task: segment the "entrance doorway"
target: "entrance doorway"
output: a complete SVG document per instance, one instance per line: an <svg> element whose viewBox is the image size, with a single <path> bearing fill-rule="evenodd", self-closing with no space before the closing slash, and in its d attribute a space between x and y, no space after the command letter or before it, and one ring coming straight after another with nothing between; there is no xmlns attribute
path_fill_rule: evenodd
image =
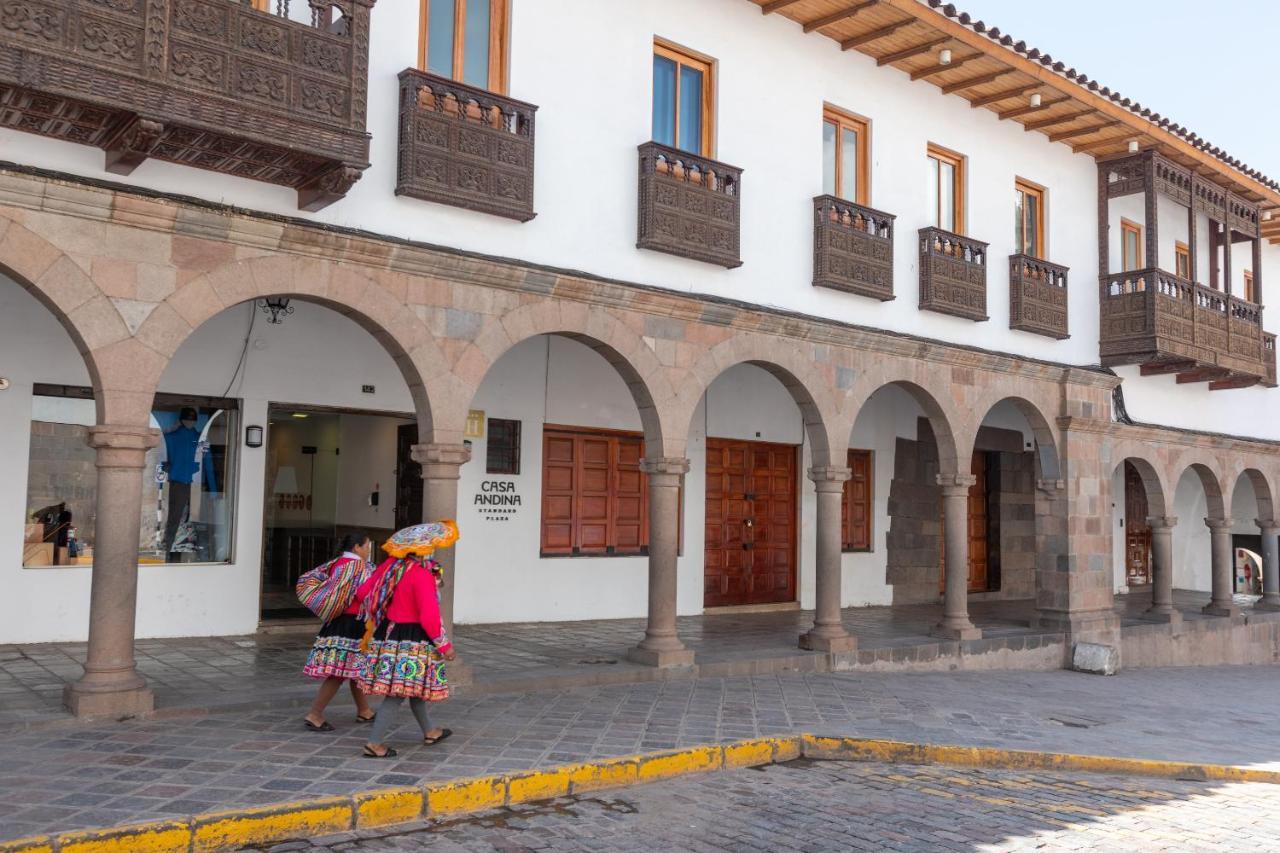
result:
<svg viewBox="0 0 1280 853"><path fill-rule="evenodd" d="M1126 584L1130 586L1146 585L1152 583L1152 559L1151 552L1152 534L1148 522L1149 511L1145 487L1136 466L1126 460L1124 464L1125 514L1125 570Z"/></svg>
<svg viewBox="0 0 1280 853"><path fill-rule="evenodd" d="M704 580L704 606L711 607L792 602L796 597L796 550L797 474L796 447L789 445L707 438Z"/></svg>
<svg viewBox="0 0 1280 853"><path fill-rule="evenodd" d="M977 450L972 455L970 472L975 478L975 482L969 487L968 504L969 572L968 592L988 592L993 588L991 568L998 558L999 542L991 521L993 516L990 510L992 499L991 481L996 478L990 475L990 468L998 464L999 453ZM939 536L940 546L940 590L945 591L946 566L945 561L945 534ZM940 501L940 530L945 532L945 502Z"/></svg>
<svg viewBox="0 0 1280 853"><path fill-rule="evenodd" d="M380 413L301 407L272 403L268 411L262 576L260 614L263 620L314 618L297 600L294 591L298 576L336 556L337 545L348 532L364 532L380 545L400 525L402 487L400 473L417 464L400 461L409 452L402 436L416 434L416 424L410 417ZM421 476L417 476L417 518L421 518ZM409 505L402 512L413 512Z"/></svg>

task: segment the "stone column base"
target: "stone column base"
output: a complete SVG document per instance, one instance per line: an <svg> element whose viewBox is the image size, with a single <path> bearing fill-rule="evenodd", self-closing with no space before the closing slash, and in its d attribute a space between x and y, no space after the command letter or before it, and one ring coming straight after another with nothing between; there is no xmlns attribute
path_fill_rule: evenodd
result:
<svg viewBox="0 0 1280 853"><path fill-rule="evenodd" d="M689 649L667 650L652 650L638 646L628 650L627 659L631 662L658 668L666 668L689 667L693 666L695 656L693 651Z"/></svg>
<svg viewBox="0 0 1280 853"><path fill-rule="evenodd" d="M1243 617L1243 612L1238 606L1233 603L1229 604L1219 604L1211 603L1202 608L1201 612L1207 615L1226 618L1235 619Z"/></svg>
<svg viewBox="0 0 1280 853"><path fill-rule="evenodd" d="M958 641L977 640L983 638L982 630L976 626L960 627L948 626L944 624L937 624L931 630L930 635L939 638Z"/></svg>
<svg viewBox="0 0 1280 853"><path fill-rule="evenodd" d="M69 684L64 688L63 697L64 705L77 717L106 717L121 718L137 716L149 713L155 709L154 695L150 689L145 686L121 690L107 691L87 691L79 688L79 684Z"/></svg>
<svg viewBox="0 0 1280 853"><path fill-rule="evenodd" d="M1254 604L1254 609L1259 611L1276 612L1280 612L1280 599L1272 600L1264 598Z"/></svg>
<svg viewBox="0 0 1280 853"><path fill-rule="evenodd" d="M817 636L811 631L800 635L799 640L799 647L806 650L834 654L850 654L857 651L857 636L846 634L839 637L831 637Z"/></svg>
<svg viewBox="0 0 1280 853"><path fill-rule="evenodd" d="M1154 611L1148 610L1141 614L1141 618L1145 621L1162 624L1168 624L1173 626L1180 625L1183 620L1182 613L1176 610L1168 611Z"/></svg>
<svg viewBox="0 0 1280 853"><path fill-rule="evenodd" d="M1065 633L1074 641L1082 641L1108 645L1118 645L1121 639L1120 634L1121 622L1119 614L1111 609L1083 612L1037 610L1034 627L1040 630Z"/></svg>

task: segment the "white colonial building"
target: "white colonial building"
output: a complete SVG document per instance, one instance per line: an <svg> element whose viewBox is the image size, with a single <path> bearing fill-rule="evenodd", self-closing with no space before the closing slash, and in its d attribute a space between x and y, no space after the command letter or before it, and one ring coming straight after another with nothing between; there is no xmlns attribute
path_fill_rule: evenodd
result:
<svg viewBox="0 0 1280 853"><path fill-rule="evenodd" d="M1272 490L1280 488L1275 345L1265 291L1280 264L1280 186L1194 134L1048 56L934 0L309 0L20 0L21 22L0 31L0 575L18 606L0 628L0 644L90 639L88 671L67 700L84 713L145 708L150 698L131 664L135 637L243 634L299 614L291 583L353 529L381 536L425 516L456 516L461 530L446 597L458 623L649 618L634 659L662 666L689 664L674 617L743 606L818 609L803 647L836 655L854 650L840 607L941 603L940 636L975 640L968 601L1032 601L1037 624L1070 637L1119 638L1115 593L1150 595L1147 619L1179 631L1172 590L1210 593L1206 613L1240 624L1239 595L1265 595L1249 612L1280 606Z"/></svg>

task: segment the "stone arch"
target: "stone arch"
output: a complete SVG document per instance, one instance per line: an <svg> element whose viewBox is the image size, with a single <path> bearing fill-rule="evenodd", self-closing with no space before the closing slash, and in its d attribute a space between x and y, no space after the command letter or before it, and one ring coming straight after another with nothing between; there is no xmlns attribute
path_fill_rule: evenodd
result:
<svg viewBox="0 0 1280 853"><path fill-rule="evenodd" d="M722 342L704 354L689 372L688 380L682 383L676 411L670 422L681 427L684 436L691 430L698 403L715 380L726 371L741 364L748 364L763 369L779 381L788 392L801 412L805 433L810 443L812 466L817 467L844 467L848 433L838 433L838 427L843 421L834 390L833 376L823 376L824 368L835 369L818 363L810 352L807 357L801 346L778 346L778 339L752 335L742 335Z"/></svg>
<svg viewBox="0 0 1280 853"><path fill-rule="evenodd" d="M988 405L985 401L974 409L975 421L968 437L970 453L977 436L978 430L996 406L1005 402L1011 403L1026 420L1036 441L1036 453L1042 479L1050 481L1063 480L1065 476L1058 447L1058 441L1050 420L1039 405L1024 397L1013 395L995 394Z"/></svg>
<svg viewBox="0 0 1280 853"><path fill-rule="evenodd" d="M969 465L967 461L962 465L959 461L962 457L957 445L956 428L956 418L949 416L941 401L949 398L943 394L945 389L937 386L920 376L882 376L875 380L863 381L849 396L858 403L849 407L842 424L842 439L847 445L858 417L877 392L888 387L896 387L906 392L923 411L933 433L937 449L940 474L950 476L969 473Z"/></svg>
<svg viewBox="0 0 1280 853"><path fill-rule="evenodd" d="M1189 453L1178 457L1171 469L1169 483L1174 490L1188 470L1195 474L1205 493L1207 513L1210 519L1228 519L1229 493L1224 493L1224 485L1225 479L1217 462L1210 455L1199 453Z"/></svg>
<svg viewBox="0 0 1280 853"><path fill-rule="evenodd" d="M522 306L502 315L487 318L487 323L459 358L455 369L460 393L452 396L440 406L440 431L460 430L472 401L493 365L515 346L529 339L544 335L561 337L581 343L599 354L621 377L637 407L645 436L646 457L684 456L684 439L671 434L664 417L672 395L670 382L654 351L619 318L602 309L591 309L581 304L546 301Z"/></svg>
<svg viewBox="0 0 1280 853"><path fill-rule="evenodd" d="M1253 489L1258 511L1257 519L1239 519L1251 523L1256 520L1271 520L1275 518L1275 507L1272 490L1267 476L1258 468L1240 466L1238 470L1233 470L1229 475L1228 481L1231 487L1230 491L1226 493L1228 500L1233 499L1235 491L1241 479L1245 479L1249 482ZM1235 506L1228 506L1228 518L1234 510Z"/></svg>
<svg viewBox="0 0 1280 853"><path fill-rule="evenodd" d="M1135 450L1135 452L1120 452L1116 454L1114 470L1122 467L1126 461L1134 465L1142 481L1146 497L1149 517L1166 517L1172 515L1173 491L1176 486L1176 481L1167 485L1158 467L1144 454ZM1122 504L1125 498L1122 494L1116 498Z"/></svg>
<svg viewBox="0 0 1280 853"><path fill-rule="evenodd" d="M420 441L430 441L434 433L433 408L428 398L427 383L449 374L443 355L423 321L395 294L387 282L345 266L295 256L283 255L232 261L188 282L156 306L134 336L115 345L136 359L132 390L144 398L139 416L146 418L156 388L167 364L187 338L205 322L228 308L268 296L283 296L323 306L356 322L384 347L403 375L413 400L418 421Z"/></svg>
<svg viewBox="0 0 1280 853"><path fill-rule="evenodd" d="M0 216L0 270L41 303L59 322L67 332L86 365L94 395L98 423L128 423L124 406L115 406L127 386L130 369L127 361L120 363L104 356L104 351L130 337L128 327L113 303L77 262L55 245L16 221Z"/></svg>

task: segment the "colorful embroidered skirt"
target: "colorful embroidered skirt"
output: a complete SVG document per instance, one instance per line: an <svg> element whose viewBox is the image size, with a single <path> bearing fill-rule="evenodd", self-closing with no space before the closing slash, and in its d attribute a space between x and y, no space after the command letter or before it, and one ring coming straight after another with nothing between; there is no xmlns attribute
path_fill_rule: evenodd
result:
<svg viewBox="0 0 1280 853"><path fill-rule="evenodd" d="M432 702L446 699L449 694L444 658L435 648L419 624L394 625L385 621L375 632L367 653L362 656L361 669L357 681L359 687L365 694L419 698Z"/></svg>
<svg viewBox="0 0 1280 853"><path fill-rule="evenodd" d="M303 670L305 675L315 678L335 677L345 679L354 679L358 677L363 656L359 647L365 632L365 624L355 615L340 615L322 627L313 645Z"/></svg>

